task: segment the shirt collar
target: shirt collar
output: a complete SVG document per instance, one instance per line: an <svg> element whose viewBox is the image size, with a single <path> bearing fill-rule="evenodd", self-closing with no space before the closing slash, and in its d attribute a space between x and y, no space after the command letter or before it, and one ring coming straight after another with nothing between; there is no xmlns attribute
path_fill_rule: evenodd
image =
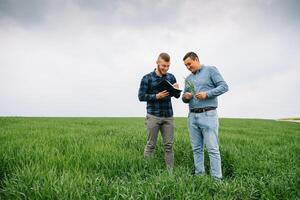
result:
<svg viewBox="0 0 300 200"><path fill-rule="evenodd" d="M200 66L200 70L199 68L195 73L192 73L195 75L199 73L201 73L199 72L203 69L204 65L202 63Z"/></svg>
<svg viewBox="0 0 300 200"><path fill-rule="evenodd" d="M155 68L152 73L152 75L156 77L157 78L164 78L168 75L166 74L162 75L161 77L157 75L155 71L157 69Z"/></svg>

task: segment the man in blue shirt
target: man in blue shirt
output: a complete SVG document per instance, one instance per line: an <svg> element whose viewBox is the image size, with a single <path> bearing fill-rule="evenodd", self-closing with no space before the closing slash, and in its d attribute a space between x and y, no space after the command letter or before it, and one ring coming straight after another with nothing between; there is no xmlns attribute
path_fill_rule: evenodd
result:
<svg viewBox="0 0 300 200"><path fill-rule="evenodd" d="M146 118L147 132L147 143L144 150L144 157L146 158L151 157L154 153L155 148L157 140L159 129L162 135L165 152L165 162L168 169L172 169L173 165L173 149L174 127L173 111L171 101L171 97L167 91L162 91L160 92L157 86L162 80L166 80L170 82L175 88L179 87L173 74L167 72L170 66L170 56L166 53L161 53L157 60L157 66L155 70L147 74L142 78L138 94L139 100L147 102L147 114ZM177 98L181 97L180 96L180 92L174 96Z"/></svg>
<svg viewBox="0 0 300 200"><path fill-rule="evenodd" d="M195 170L195 175L201 175L205 173L204 164L204 144L206 147L209 155L211 168L211 175L216 180L220 180L222 177L221 160L219 148L218 131L219 123L217 113L218 102L217 97L222 94L228 91L228 87L226 83L219 72L216 67L200 64L197 54L193 52L189 52L184 56L183 61L187 68L191 73L186 79L184 92L182 99L184 103L189 103L189 110L188 123L190 135L190 139L193 151Z"/></svg>

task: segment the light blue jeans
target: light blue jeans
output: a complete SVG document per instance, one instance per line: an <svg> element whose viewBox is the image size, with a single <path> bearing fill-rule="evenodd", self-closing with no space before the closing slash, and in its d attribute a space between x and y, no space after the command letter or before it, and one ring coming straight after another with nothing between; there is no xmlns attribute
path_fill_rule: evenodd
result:
<svg viewBox="0 0 300 200"><path fill-rule="evenodd" d="M211 174L214 179L222 179L221 160L219 148L218 131L219 123L218 119L217 110L212 110L205 112L199 113L195 113L189 112L188 123L190 135L190 139L192 147L194 160L195 170L196 175L205 173L204 162L204 146L206 146L209 155L211 170Z"/></svg>

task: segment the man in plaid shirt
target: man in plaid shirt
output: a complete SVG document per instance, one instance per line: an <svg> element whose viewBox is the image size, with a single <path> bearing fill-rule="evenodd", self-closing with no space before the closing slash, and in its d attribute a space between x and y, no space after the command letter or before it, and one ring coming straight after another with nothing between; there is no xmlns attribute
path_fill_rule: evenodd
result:
<svg viewBox="0 0 300 200"><path fill-rule="evenodd" d="M170 56L166 53L161 53L157 60L157 66L155 70L147 74L142 78L139 90L138 96L140 101L147 101L147 114L146 118L147 132L147 143L145 147L144 153L144 157L147 158L151 157L154 153L155 148L157 140L159 129L161 131L164 146L165 154L165 162L168 169L172 169L173 165L173 149L174 127L173 111L171 101L171 97L167 91L163 91L159 92L159 88L156 87L163 79L168 80L175 88L179 88L179 87L173 74L166 72L169 70L170 62ZM181 97L180 96L180 92L174 96L177 98Z"/></svg>

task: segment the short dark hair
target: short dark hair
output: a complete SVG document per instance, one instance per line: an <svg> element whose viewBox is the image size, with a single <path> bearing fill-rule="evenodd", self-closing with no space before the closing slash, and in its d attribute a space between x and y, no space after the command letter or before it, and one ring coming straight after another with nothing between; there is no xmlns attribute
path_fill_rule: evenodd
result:
<svg viewBox="0 0 300 200"><path fill-rule="evenodd" d="M199 60L199 59L196 53L192 52L190 52L186 53L187 54L183 57L183 61L187 59L187 58L191 58L193 60L197 60L195 59Z"/></svg>
<svg viewBox="0 0 300 200"><path fill-rule="evenodd" d="M166 53L160 53L158 58L160 58L167 62L171 61L170 60L170 56Z"/></svg>

